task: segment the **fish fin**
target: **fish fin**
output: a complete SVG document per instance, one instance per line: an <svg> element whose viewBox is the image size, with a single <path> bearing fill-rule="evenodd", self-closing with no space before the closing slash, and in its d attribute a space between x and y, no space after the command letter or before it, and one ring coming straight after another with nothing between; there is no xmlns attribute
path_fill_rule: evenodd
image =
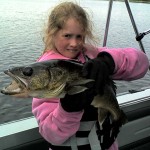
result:
<svg viewBox="0 0 150 150"><path fill-rule="evenodd" d="M89 88L82 86L75 86L71 87L67 92L70 96L71 95L77 94L83 92Z"/></svg>
<svg viewBox="0 0 150 150"><path fill-rule="evenodd" d="M68 85L73 86L75 86L84 85L95 81L92 79L83 79L81 80L74 81Z"/></svg>
<svg viewBox="0 0 150 150"><path fill-rule="evenodd" d="M98 119L100 123L103 123L106 117L107 117L108 111L106 109L102 108L98 108Z"/></svg>
<svg viewBox="0 0 150 150"><path fill-rule="evenodd" d="M127 123L128 121L128 119L126 115L122 109L119 111L121 111L120 120L121 123L119 124L123 125Z"/></svg>

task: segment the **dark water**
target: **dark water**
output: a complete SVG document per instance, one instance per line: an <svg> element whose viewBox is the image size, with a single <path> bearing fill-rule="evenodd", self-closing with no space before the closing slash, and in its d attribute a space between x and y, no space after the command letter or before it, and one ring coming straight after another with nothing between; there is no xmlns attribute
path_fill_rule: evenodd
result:
<svg viewBox="0 0 150 150"><path fill-rule="evenodd" d="M8 77L4 75L3 70L7 69L13 66L27 64L35 61L41 53L43 49L42 37L44 25L49 9L58 2L55 0L28 0L24 1L20 0L1 0L0 3L0 61L0 88L4 87L9 81ZM139 46L135 39L135 34L128 15L127 10L123 2L114 2L110 26L109 35L107 46L110 47L134 47L139 48ZM0 94L0 123L2 123L27 117L32 116L31 109L32 98L24 99L18 99L7 96ZM108 1L82 1L77 0L82 6L87 9L93 20L95 27L95 32L98 36L100 40L99 45L102 46L105 24L107 13ZM147 31L150 27L150 4L144 3L132 3L130 4L139 32ZM125 82L121 81L117 82L118 88L118 93L127 91L130 89L141 89L139 88L150 86L150 73L148 72L145 77L139 80L130 82ZM150 34L144 37L143 42L144 47L149 58L150 58Z"/></svg>

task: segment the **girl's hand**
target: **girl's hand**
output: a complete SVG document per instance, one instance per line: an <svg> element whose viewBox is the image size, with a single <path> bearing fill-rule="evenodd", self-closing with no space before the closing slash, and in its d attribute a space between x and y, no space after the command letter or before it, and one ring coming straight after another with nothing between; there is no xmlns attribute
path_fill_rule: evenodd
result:
<svg viewBox="0 0 150 150"><path fill-rule="evenodd" d="M95 81L95 90L97 94L103 94L104 86L107 82L109 78L110 75L113 74L113 73L115 66L114 62L112 58L108 53L104 52L100 53L99 53L97 57L93 59L90 60L84 64L83 69L83 76L89 79L94 79Z"/></svg>
<svg viewBox="0 0 150 150"><path fill-rule="evenodd" d="M93 85L89 84L91 85L87 85L87 87L88 89L83 92L73 95L68 95L68 94L63 98L60 99L60 102L63 109L68 112L74 112L81 111L87 106L89 106L94 98L95 94L94 96L95 93L93 92L95 92L93 88L92 89Z"/></svg>

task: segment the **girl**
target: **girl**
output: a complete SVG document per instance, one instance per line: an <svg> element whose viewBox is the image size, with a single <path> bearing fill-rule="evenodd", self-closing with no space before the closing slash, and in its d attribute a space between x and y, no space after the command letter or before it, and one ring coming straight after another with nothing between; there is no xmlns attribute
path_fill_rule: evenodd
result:
<svg viewBox="0 0 150 150"><path fill-rule="evenodd" d="M97 109L90 105L91 102L94 96L94 89L101 94L103 93L103 86L109 75L114 79L121 80L133 80L141 78L146 74L149 64L148 59L144 53L138 50L131 48L123 48L125 49L118 48L110 49L105 47L101 48L88 45L84 42L90 39L94 39L89 19L87 14L83 8L76 4L71 2L63 2L55 7L52 11L49 17L46 33L44 38L45 46L44 52L38 61L43 61L51 59L72 59L84 63L83 76L90 78L95 80L95 85L84 92L72 96L68 95L61 99L41 99L33 98L32 111L39 125L39 132L49 144L50 149L55 150L103 150L107 149L112 150L118 150L118 146L116 140L115 140L119 131L119 127L115 127L108 115L102 123L102 128L100 129L97 119Z"/></svg>

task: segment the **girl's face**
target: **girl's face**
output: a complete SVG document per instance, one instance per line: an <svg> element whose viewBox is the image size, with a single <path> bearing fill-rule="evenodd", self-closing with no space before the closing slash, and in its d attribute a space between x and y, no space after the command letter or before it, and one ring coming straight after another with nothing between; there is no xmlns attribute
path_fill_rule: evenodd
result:
<svg viewBox="0 0 150 150"><path fill-rule="evenodd" d="M65 24L63 29L62 29L57 32L55 37L54 38L54 44L56 48L57 51L62 55L69 58L75 58L79 53L82 49L84 40L84 35L81 25L74 19L68 19Z"/></svg>

